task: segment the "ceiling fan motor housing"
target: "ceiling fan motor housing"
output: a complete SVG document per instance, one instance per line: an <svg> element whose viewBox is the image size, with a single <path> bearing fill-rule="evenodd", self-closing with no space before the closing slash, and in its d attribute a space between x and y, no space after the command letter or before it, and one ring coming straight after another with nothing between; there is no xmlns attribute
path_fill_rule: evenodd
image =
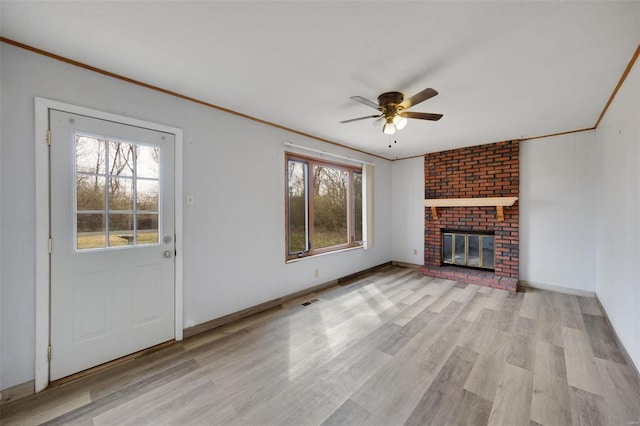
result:
<svg viewBox="0 0 640 426"><path fill-rule="evenodd" d="M400 105L404 99L403 93L397 92L387 92L382 94L378 98L378 103L383 114L387 117L392 117L398 113Z"/></svg>

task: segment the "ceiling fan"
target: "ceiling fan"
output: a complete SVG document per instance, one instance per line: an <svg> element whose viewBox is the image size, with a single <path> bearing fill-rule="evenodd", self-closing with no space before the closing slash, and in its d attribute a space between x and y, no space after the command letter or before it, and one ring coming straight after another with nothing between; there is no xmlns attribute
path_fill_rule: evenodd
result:
<svg viewBox="0 0 640 426"><path fill-rule="evenodd" d="M363 97L359 96L352 96L350 99L375 109L381 112L381 114L361 117L342 121L339 123L348 123L365 119L374 118L378 118L374 123L377 127L382 128L383 133L390 135L405 127L408 118L436 121L442 118L443 114L439 114L405 111L410 107L436 96L438 92L432 88L428 88L405 100L403 94L399 92L386 92L378 96L378 104Z"/></svg>

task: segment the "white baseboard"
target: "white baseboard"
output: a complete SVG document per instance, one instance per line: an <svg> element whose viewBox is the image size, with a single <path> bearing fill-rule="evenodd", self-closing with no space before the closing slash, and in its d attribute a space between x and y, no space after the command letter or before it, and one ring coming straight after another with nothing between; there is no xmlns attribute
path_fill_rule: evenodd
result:
<svg viewBox="0 0 640 426"><path fill-rule="evenodd" d="M547 284L531 282L524 280L519 280L519 285L531 288L551 291L585 297L594 298L596 297L595 292L578 289L575 289Z"/></svg>

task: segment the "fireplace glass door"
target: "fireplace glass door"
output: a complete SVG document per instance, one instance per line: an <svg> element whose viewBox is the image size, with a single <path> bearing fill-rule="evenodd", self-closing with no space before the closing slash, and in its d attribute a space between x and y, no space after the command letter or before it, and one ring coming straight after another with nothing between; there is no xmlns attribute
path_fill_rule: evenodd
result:
<svg viewBox="0 0 640 426"><path fill-rule="evenodd" d="M493 269L495 261L494 239L494 235L484 235L459 232L444 232L442 235L442 263L476 268Z"/></svg>

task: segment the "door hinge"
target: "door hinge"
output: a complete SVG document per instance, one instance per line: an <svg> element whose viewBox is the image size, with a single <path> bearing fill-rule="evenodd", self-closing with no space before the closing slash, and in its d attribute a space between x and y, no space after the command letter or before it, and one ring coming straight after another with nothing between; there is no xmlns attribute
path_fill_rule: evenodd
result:
<svg viewBox="0 0 640 426"><path fill-rule="evenodd" d="M48 345L47 352L47 357L48 361L51 361L52 357L52 346L50 345Z"/></svg>
<svg viewBox="0 0 640 426"><path fill-rule="evenodd" d="M47 143L50 147L51 143L51 130L49 130L51 129L47 130Z"/></svg>
<svg viewBox="0 0 640 426"><path fill-rule="evenodd" d="M51 236L48 240L48 253L51 254L52 252L52 240Z"/></svg>

